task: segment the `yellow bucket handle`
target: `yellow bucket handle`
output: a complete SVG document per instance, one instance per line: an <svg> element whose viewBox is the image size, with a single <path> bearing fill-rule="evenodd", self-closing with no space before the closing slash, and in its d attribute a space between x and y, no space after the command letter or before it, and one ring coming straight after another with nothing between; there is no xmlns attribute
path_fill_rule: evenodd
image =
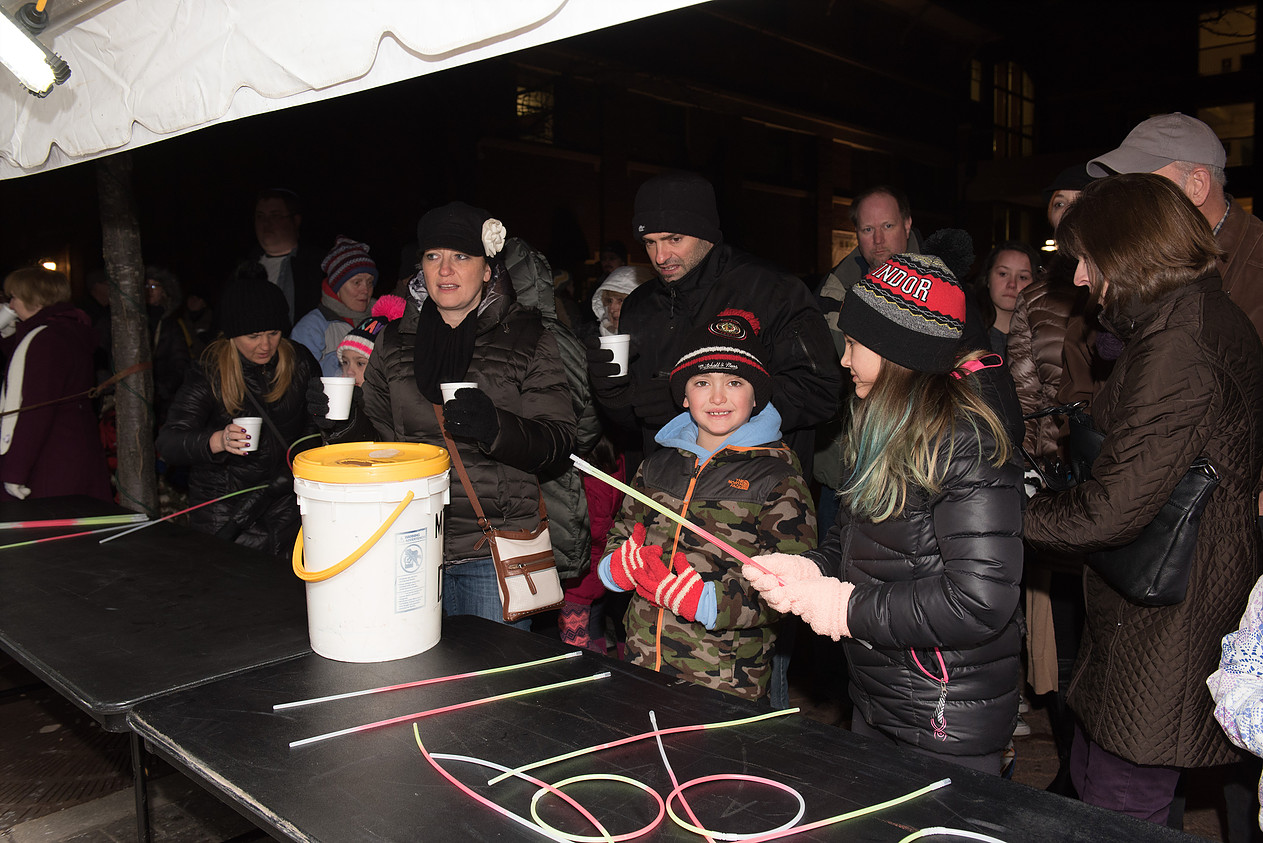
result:
<svg viewBox="0 0 1263 843"><path fill-rule="evenodd" d="M304 537L301 528L296 538L292 559L293 571L299 578L307 582L320 582L329 579L345 570L370 550L390 528L414 498L414 492L408 491L401 502L381 526L361 546L345 559L328 568L313 572L305 569L303 562Z"/></svg>

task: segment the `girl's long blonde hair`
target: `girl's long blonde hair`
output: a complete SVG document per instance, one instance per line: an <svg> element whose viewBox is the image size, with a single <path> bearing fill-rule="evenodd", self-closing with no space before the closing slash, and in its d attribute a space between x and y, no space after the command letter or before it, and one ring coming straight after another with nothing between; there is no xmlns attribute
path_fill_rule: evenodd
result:
<svg viewBox="0 0 1263 843"><path fill-rule="evenodd" d="M202 356L212 388L229 415L237 415L245 410L246 387L240 355L230 339L221 335L207 346ZM271 389L263 397L264 403L271 403L280 399L290 387L295 369L296 358L291 342L283 337L277 348L276 365L272 378Z"/></svg>
<svg viewBox="0 0 1263 843"><path fill-rule="evenodd" d="M931 496L938 493L954 451L954 435L958 425L968 424L980 441L985 430L995 443L993 452L985 456L998 467L1008 460L1011 450L1006 430L995 412L986 404L977 388L977 379L960 368L962 364L980 359L987 352L973 352L957 361L957 367L951 372L935 374L913 371L884 358L868 397L853 400L850 430L844 448L843 461L850 474L839 495L853 514L877 522L901 515L907 502L909 488L921 489Z"/></svg>

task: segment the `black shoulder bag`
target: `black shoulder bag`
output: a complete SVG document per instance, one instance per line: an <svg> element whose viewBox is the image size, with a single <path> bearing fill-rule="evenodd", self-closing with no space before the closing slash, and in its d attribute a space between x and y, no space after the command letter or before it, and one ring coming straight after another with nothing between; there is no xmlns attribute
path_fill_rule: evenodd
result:
<svg viewBox="0 0 1263 843"><path fill-rule="evenodd" d="M1112 588L1132 603L1152 607L1176 605L1184 600L1195 553L1201 517L1220 479L1209 459L1203 456L1194 461L1150 524L1129 544L1087 553L1087 564ZM1104 439L1080 404L1050 408L1038 414L1064 413L1069 416L1070 430L1068 449L1075 481L1081 483L1091 478L1091 468L1099 455Z"/></svg>

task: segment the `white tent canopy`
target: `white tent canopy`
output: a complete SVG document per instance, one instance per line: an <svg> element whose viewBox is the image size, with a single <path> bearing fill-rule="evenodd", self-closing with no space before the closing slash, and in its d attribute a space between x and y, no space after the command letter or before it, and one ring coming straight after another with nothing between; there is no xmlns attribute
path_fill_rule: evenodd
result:
<svg viewBox="0 0 1263 843"><path fill-rule="evenodd" d="M57 26L59 0L47 4L52 23L39 39L68 62L73 76L44 99L32 98L6 70L0 68L0 177L12 178L83 161L218 123L352 93L694 4L705 0L298 0L117 0L66 27Z"/></svg>

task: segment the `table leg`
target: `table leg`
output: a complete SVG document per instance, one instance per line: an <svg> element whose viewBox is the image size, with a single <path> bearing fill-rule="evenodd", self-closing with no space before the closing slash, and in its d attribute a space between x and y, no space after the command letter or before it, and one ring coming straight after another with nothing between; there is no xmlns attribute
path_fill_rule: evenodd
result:
<svg viewBox="0 0 1263 843"><path fill-rule="evenodd" d="M137 836L138 843L151 843L151 833L149 813L145 759L146 754L143 744L143 740L137 733L131 732L131 755L133 771Z"/></svg>

